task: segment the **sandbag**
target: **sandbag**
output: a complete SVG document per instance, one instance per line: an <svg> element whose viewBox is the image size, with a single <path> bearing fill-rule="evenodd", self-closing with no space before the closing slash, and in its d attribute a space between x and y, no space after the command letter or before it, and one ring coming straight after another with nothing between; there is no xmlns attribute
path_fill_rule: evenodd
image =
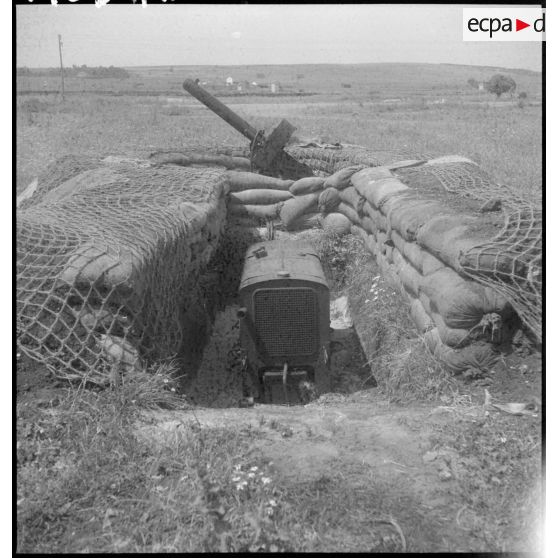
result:
<svg viewBox="0 0 558 558"><path fill-rule="evenodd" d="M372 219L366 215L363 215L360 220L362 228L368 233L371 234L376 234L379 230L379 229Z"/></svg>
<svg viewBox="0 0 558 558"><path fill-rule="evenodd" d="M447 326L459 329L469 329L477 325L484 315L489 313L508 314L511 306L501 297L496 295L491 288L488 292L485 287L473 281L464 279L451 269L447 267L421 278L420 289L430 300L432 309L440 314Z"/></svg>
<svg viewBox="0 0 558 558"><path fill-rule="evenodd" d="M317 212L317 202L320 194L316 192L300 196L297 196L284 202L279 212L280 219L288 231L291 223L295 221L297 218L306 213Z"/></svg>
<svg viewBox="0 0 558 558"><path fill-rule="evenodd" d="M460 374L472 368L480 371L487 372L495 365L499 357L493 346L488 343L483 343L473 344L460 349L453 349L442 343L438 330L435 328L426 332L424 336L426 344L437 359L447 370L454 374Z"/></svg>
<svg viewBox="0 0 558 558"><path fill-rule="evenodd" d="M297 195L302 195L312 193L323 189L325 180L325 178L321 177L305 177L296 181L290 186L289 190L292 194Z"/></svg>
<svg viewBox="0 0 558 558"><path fill-rule="evenodd" d="M453 348L460 348L471 344L473 340L469 333L469 329L451 328L446 325L441 315L436 312L431 312L430 316L438 331L441 342L446 345Z"/></svg>
<svg viewBox="0 0 558 558"><path fill-rule="evenodd" d="M379 210L375 208L366 200L363 205L363 213L372 219L378 230L387 231L389 227L387 219Z"/></svg>
<svg viewBox="0 0 558 558"><path fill-rule="evenodd" d="M418 299L414 298L411 303L410 310L410 315L418 331L422 334L429 330L434 328L435 325L432 319L429 315L424 308L422 304Z"/></svg>
<svg viewBox="0 0 558 558"><path fill-rule="evenodd" d="M358 215L354 209L349 205L341 201L337 208L337 212L344 214L352 223L360 225L360 219Z"/></svg>
<svg viewBox="0 0 558 558"><path fill-rule="evenodd" d="M451 214L451 210L439 202L432 200L422 200L418 199L414 196L399 196L390 200L389 205L389 209L384 206L383 211L387 214L390 225L394 229L406 240L410 242L415 241L418 230L426 223L436 216Z"/></svg>
<svg viewBox="0 0 558 558"><path fill-rule="evenodd" d="M234 204L229 206L228 211L233 215L266 219L273 219L277 217L282 203L275 203L277 204L265 205Z"/></svg>
<svg viewBox="0 0 558 558"><path fill-rule="evenodd" d="M363 205L366 200L363 196L361 196L358 192L353 186L350 186L339 192L339 196L342 201L348 204L355 209L359 215L363 214Z"/></svg>
<svg viewBox="0 0 558 558"><path fill-rule="evenodd" d="M390 237L395 246L416 269L423 275L427 275L444 267L446 265L414 242L406 242L403 238L397 231L393 230L391 233Z"/></svg>
<svg viewBox="0 0 558 558"><path fill-rule="evenodd" d="M318 210L322 213L329 213L335 210L338 206L341 200L337 189L331 187L327 188L320 193L318 200Z"/></svg>
<svg viewBox="0 0 558 558"><path fill-rule="evenodd" d="M109 254L105 245L97 246L92 241L78 247L68 260L58 278L60 284L76 285L82 283L88 285L97 284L109 287L125 284L133 279L134 270L143 267L140 258L131 252L125 251L115 251Z"/></svg>
<svg viewBox="0 0 558 558"><path fill-rule="evenodd" d="M331 234L337 234L341 235L348 234L351 230L351 221L344 215L340 213L330 213L321 218L321 224L324 231Z"/></svg>
<svg viewBox="0 0 558 558"><path fill-rule="evenodd" d="M294 197L289 191L265 189L251 189L238 192L231 192L229 195L229 200L231 204L237 203L251 205L267 205L285 201Z"/></svg>
<svg viewBox="0 0 558 558"><path fill-rule="evenodd" d="M355 187L359 184L367 184L372 181L380 180L385 178L389 178L394 176L392 172L385 166L379 167L369 167L364 169L357 172L352 175L350 181L351 185Z"/></svg>
<svg viewBox="0 0 558 558"><path fill-rule="evenodd" d="M382 204L392 197L396 195L404 193L410 190L408 186L404 185L399 179L392 177L378 180L369 180L359 179L353 180L353 184L358 192L377 209L382 209Z"/></svg>
<svg viewBox="0 0 558 558"><path fill-rule="evenodd" d="M406 290L415 297L419 296L421 281L421 275L416 270L404 257L397 249L392 251L393 263L401 282Z"/></svg>
<svg viewBox="0 0 558 558"><path fill-rule="evenodd" d="M468 215L456 216L445 215L432 218L429 222L423 225L417 233L417 243L439 259L457 271L462 271L460 256L484 241L468 236L468 230L476 221L475 217Z"/></svg>
<svg viewBox="0 0 558 558"><path fill-rule="evenodd" d="M357 172L365 167L362 165L354 165L352 166L346 167L339 170L327 178L324 183L324 188L332 187L341 190L349 186L351 177Z"/></svg>
<svg viewBox="0 0 558 558"><path fill-rule="evenodd" d="M252 189L270 189L287 191L295 182L291 180L284 180L249 172L226 171L225 175L229 188L229 192L237 192Z"/></svg>

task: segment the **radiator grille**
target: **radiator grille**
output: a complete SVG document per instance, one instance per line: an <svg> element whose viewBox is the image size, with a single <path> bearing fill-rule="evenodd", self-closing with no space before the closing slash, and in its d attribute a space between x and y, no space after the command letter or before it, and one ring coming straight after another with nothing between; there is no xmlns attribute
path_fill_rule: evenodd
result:
<svg viewBox="0 0 558 558"><path fill-rule="evenodd" d="M284 288L282 289L260 289L254 293L255 323L256 330L268 355L272 357L282 356L311 355L317 352L319 344L318 311L317 298L315 291L307 288Z"/></svg>

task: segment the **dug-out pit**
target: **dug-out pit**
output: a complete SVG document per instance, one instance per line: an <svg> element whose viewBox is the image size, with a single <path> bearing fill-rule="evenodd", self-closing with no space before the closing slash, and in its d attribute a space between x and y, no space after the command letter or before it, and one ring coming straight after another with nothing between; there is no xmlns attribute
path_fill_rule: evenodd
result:
<svg viewBox="0 0 558 558"><path fill-rule="evenodd" d="M251 405L251 396L258 393L246 362L246 352L240 343L239 290L245 254L250 245L266 239L266 229L258 228L256 222L252 228L231 219L227 224L211 261L199 281L200 307L184 317L184 338L188 340L182 352L183 372L180 390L192 404L219 408ZM366 388L375 387L376 383L357 335L352 326L348 310L347 298L343 295L341 271L343 266L332 266L321 258L330 291L331 338L329 371L331 380L331 392L345 394ZM316 398L317 394L312 383L299 384L299 397L297 403L307 403ZM319 254L323 249L321 245L322 231L314 230L302 233ZM287 242L300 239L300 234L276 231L277 242ZM344 258L341 251L337 257Z"/></svg>

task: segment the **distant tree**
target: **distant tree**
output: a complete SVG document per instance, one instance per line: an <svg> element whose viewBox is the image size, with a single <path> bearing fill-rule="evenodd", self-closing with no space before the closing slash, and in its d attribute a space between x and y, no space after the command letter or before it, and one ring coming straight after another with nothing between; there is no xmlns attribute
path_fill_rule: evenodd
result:
<svg viewBox="0 0 558 558"><path fill-rule="evenodd" d="M304 74L300 73L299 72L296 76L297 80L303 79L305 77Z"/></svg>
<svg viewBox="0 0 558 558"><path fill-rule="evenodd" d="M472 88L477 89L478 89L479 83L476 79L472 78L470 78L467 82Z"/></svg>
<svg viewBox="0 0 558 558"><path fill-rule="evenodd" d="M513 94L516 88L516 84L514 80L510 77L502 74L495 74L485 85L486 90L494 94L499 98L503 93L510 92L510 95Z"/></svg>
<svg viewBox="0 0 558 558"><path fill-rule="evenodd" d="M521 91L523 92L520 92L518 96L520 100L521 99L526 99L527 97L527 93L525 91Z"/></svg>
<svg viewBox="0 0 558 558"><path fill-rule="evenodd" d="M174 72L174 68L172 66L169 68L169 72Z"/></svg>
<svg viewBox="0 0 558 558"><path fill-rule="evenodd" d="M265 78L265 74L263 73L257 73L257 78L261 79Z"/></svg>

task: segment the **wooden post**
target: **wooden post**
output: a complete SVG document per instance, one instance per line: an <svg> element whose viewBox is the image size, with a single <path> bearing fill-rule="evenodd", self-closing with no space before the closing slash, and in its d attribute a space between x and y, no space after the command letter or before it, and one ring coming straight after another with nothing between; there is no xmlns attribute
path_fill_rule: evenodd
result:
<svg viewBox="0 0 558 558"><path fill-rule="evenodd" d="M60 66L61 82L61 86L62 100L64 101L65 97L64 78L64 73L62 57L62 43L61 36L59 33L58 37L59 43Z"/></svg>

